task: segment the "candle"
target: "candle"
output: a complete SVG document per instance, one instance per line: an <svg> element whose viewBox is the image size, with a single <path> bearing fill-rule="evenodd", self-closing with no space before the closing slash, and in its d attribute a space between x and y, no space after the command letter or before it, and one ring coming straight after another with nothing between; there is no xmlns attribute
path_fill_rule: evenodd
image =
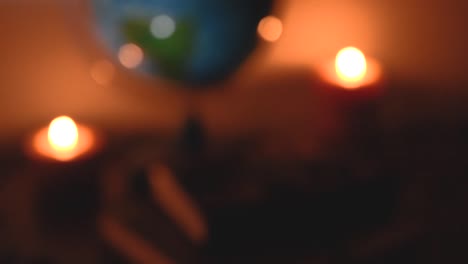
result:
<svg viewBox="0 0 468 264"><path fill-rule="evenodd" d="M374 100L382 91L383 76L381 66L375 59L365 56L362 51L354 47L347 47L340 50L333 61L328 61L321 70L320 75L330 87L331 91L343 95L345 100L355 99L360 100Z"/></svg>
<svg viewBox="0 0 468 264"><path fill-rule="evenodd" d="M78 124L71 118L67 116L60 116L51 121L49 125L38 130L31 138L27 145L30 154L35 158L40 158L53 161L68 162L77 159L93 152L97 147L97 136L94 130L82 124Z"/></svg>
<svg viewBox="0 0 468 264"><path fill-rule="evenodd" d="M324 81L325 92L330 95L339 114L337 117L343 124L345 128L343 131L344 137L351 146L353 153L358 149L372 152L379 144L379 135L378 104L384 87L383 72L379 63L374 59L365 55L362 51L355 47L345 47L338 52L333 61L328 61L321 70L320 75Z"/></svg>

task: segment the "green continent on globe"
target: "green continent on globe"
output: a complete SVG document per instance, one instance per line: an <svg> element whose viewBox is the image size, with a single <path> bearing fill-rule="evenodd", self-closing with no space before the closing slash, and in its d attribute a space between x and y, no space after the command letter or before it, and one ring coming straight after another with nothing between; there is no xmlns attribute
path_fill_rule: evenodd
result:
<svg viewBox="0 0 468 264"><path fill-rule="evenodd" d="M147 19L132 19L134 18L125 20L122 29L126 39L142 48L146 56L154 65L158 71L171 78L178 79L182 79L187 69L189 61L193 51L193 45L195 34L195 28L189 20L178 20L175 30L171 35L166 38L156 38L152 33L150 27L151 21Z"/></svg>

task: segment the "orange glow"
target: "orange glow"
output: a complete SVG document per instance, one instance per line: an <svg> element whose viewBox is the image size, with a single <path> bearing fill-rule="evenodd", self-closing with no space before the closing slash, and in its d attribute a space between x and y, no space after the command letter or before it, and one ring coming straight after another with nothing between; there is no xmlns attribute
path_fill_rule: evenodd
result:
<svg viewBox="0 0 468 264"><path fill-rule="evenodd" d="M101 60L96 62L95 62L92 67L90 73L92 78L97 84L105 86L106 85L110 84L115 74L115 68L113 64L107 60Z"/></svg>
<svg viewBox="0 0 468 264"><path fill-rule="evenodd" d="M348 47L339 51L333 62L327 63L323 69L322 75L327 81L345 89L353 90L354 89L358 89L364 86L377 82L381 77L381 67L373 58L366 58L362 51L353 47Z"/></svg>
<svg viewBox="0 0 468 264"><path fill-rule="evenodd" d="M267 16L261 20L258 26L258 32L261 37L265 40L269 42L274 42L278 40L281 36L283 31L283 25L282 21L278 18L273 16Z"/></svg>
<svg viewBox="0 0 468 264"><path fill-rule="evenodd" d="M357 45L361 50L384 55L386 50L382 49L382 39L383 21L376 9L372 1L316 1L293 0L289 1L278 1L284 31L280 40L275 44L268 57L268 62L274 66L279 65L293 67L299 65L314 67L322 67L324 59L329 59L335 56L338 50L350 44ZM388 33L383 35L389 37Z"/></svg>
<svg viewBox="0 0 468 264"><path fill-rule="evenodd" d="M76 147L78 140L79 135L78 133L78 129L74 121L70 118L66 116L62 116L53 120L50 124L48 130L48 141L52 148L56 149L58 151L67 151L72 149Z"/></svg>
<svg viewBox="0 0 468 264"><path fill-rule="evenodd" d="M144 56L143 50L138 46L132 43L130 43L122 46L119 51L118 56L119 60L124 67L132 69L137 67L143 62Z"/></svg>
<svg viewBox="0 0 468 264"><path fill-rule="evenodd" d="M54 119L49 126L41 129L32 137L32 150L35 154L45 158L61 161L70 161L91 151L95 145L95 135L91 129L81 125L77 125L71 118L64 116Z"/></svg>
<svg viewBox="0 0 468 264"><path fill-rule="evenodd" d="M336 57L335 62L335 68L338 78L342 79L346 83L348 83L350 87L357 85L363 80L367 72L367 62L365 57L363 53L359 49L352 47L348 47L339 51Z"/></svg>

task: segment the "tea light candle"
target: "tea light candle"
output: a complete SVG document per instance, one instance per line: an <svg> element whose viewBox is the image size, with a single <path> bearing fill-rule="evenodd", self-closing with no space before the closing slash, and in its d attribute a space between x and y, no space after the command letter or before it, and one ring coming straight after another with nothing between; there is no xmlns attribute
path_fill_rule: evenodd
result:
<svg viewBox="0 0 468 264"><path fill-rule="evenodd" d="M325 93L330 95L339 114L340 122L344 122L345 129L343 132L348 140L351 144L358 144L360 149L365 148L373 148L378 145L379 138L378 125L378 103L384 89L384 83L382 67L376 60L370 57L366 57L362 51L354 47L347 47L340 50L333 61L328 61L321 70L320 76L324 82Z"/></svg>
<svg viewBox="0 0 468 264"><path fill-rule="evenodd" d="M8 181L10 196L15 201L20 201L19 205L15 204L11 206L12 219L21 221L12 221L12 229L16 230L22 234L22 228L27 227L26 237L37 236L37 243L44 245L45 254L52 256L63 248L54 241L66 241L69 236L92 230L95 225L96 213L100 208L99 183L102 161L107 158L104 148L100 148L101 137L96 129L78 123L68 116L61 116L52 120L49 124L34 130L23 140L20 149L20 155L15 159L10 172L12 176ZM23 219L22 215L33 216Z"/></svg>
<svg viewBox="0 0 468 264"><path fill-rule="evenodd" d="M33 157L62 162L69 162L91 153L97 149L98 142L96 132L92 129L84 125L78 124L71 118L67 116L60 116L51 121L48 127L42 128L33 135L31 139L27 144L29 152Z"/></svg>
<svg viewBox="0 0 468 264"><path fill-rule="evenodd" d="M380 65L374 58L366 57L362 51L354 47L346 47L339 51L336 56L334 61L327 62L321 70L321 76L329 86L330 90L336 94L342 94L345 98L343 99L371 100L375 99L382 92L383 84L383 78L382 69Z"/></svg>

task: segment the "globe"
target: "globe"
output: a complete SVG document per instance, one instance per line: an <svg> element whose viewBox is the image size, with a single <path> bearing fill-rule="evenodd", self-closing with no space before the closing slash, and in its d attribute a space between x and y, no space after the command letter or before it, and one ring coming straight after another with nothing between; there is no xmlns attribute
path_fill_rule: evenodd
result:
<svg viewBox="0 0 468 264"><path fill-rule="evenodd" d="M91 0L91 4L97 35L112 54L123 65L138 72L147 73L167 79L176 80L198 84L203 84L223 80L238 69L255 48L257 43L257 26L261 19L270 13L273 0L125 0Z"/></svg>

